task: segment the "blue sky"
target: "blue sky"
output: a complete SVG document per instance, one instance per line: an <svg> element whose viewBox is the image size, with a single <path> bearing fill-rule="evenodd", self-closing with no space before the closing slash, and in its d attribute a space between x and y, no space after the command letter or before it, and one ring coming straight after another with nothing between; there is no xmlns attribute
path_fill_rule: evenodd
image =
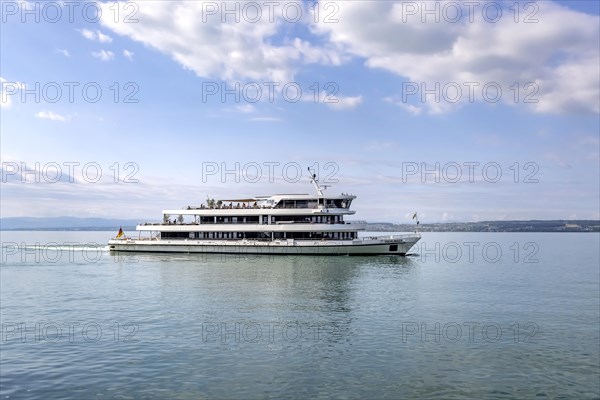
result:
<svg viewBox="0 0 600 400"><path fill-rule="evenodd" d="M356 218L374 221L408 222L416 210L423 222L505 219L599 219L600 86L598 2L484 2L470 10L466 2L429 2L426 11L422 2L321 2L317 4L305 2L251 2L227 2L231 14L224 13L221 2L198 2L40 3L2 2L0 77L2 81L1 126L2 188L1 216L84 216L136 218L157 218L161 210L200 203L208 197L224 197L312 191L305 168L318 165L320 178L334 184L328 191L356 193ZM301 99L295 101L296 87L302 89ZM255 177L255 165L261 166L261 176ZM102 174L96 181L94 171L99 168ZM297 167L305 174L296 180ZM62 176L54 180L58 165Z"/></svg>

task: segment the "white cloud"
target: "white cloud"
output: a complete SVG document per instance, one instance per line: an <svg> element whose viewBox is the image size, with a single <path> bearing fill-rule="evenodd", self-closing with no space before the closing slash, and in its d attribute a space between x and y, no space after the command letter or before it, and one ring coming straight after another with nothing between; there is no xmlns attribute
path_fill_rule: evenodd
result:
<svg viewBox="0 0 600 400"><path fill-rule="evenodd" d="M97 41L103 43L111 43L113 39L109 36L97 30L95 32L87 29L81 29L80 31L83 36L87 39L94 41Z"/></svg>
<svg viewBox="0 0 600 400"><path fill-rule="evenodd" d="M98 4L103 10L101 22L103 26L117 34L130 37L134 41L140 42L170 56L185 68L194 71L198 76L223 79L230 82L236 80L267 80L277 82L291 82L298 67L303 63L338 64L341 62L338 52L324 46L316 47L305 41L292 37L279 38L282 28L292 26L283 20L282 8L289 2L278 2L273 8L273 21L269 19L270 12L266 9L262 10L263 16L254 22L245 17L236 22L233 16L229 16L225 23L221 23L222 12L210 16L206 11L204 2L177 1L163 2L139 2L139 9L136 14L137 23L116 23L112 17L112 7L120 7L122 12L131 12L123 9L124 2ZM243 7L244 3L236 2L234 6ZM226 3L213 3L219 8Z"/></svg>
<svg viewBox="0 0 600 400"><path fill-rule="evenodd" d="M49 120L64 122L68 120L68 118L59 114L49 111L41 111L37 113L36 112L35 117L42 119L51 119Z"/></svg>
<svg viewBox="0 0 600 400"><path fill-rule="evenodd" d="M7 108L11 106L12 100L11 96L16 95L20 91L26 89L26 84L22 82L14 81L10 81L0 76L0 107Z"/></svg>
<svg viewBox="0 0 600 400"><path fill-rule="evenodd" d="M244 105L239 105L235 107L236 110L243 113L251 113L256 111L256 109L253 105L249 104L242 104Z"/></svg>
<svg viewBox="0 0 600 400"><path fill-rule="evenodd" d="M422 107L418 107L414 105L402 101L398 98L394 96L395 97L385 97L383 100L387 102L395 105L399 107L413 115L417 116L421 114L423 110L423 108Z"/></svg>
<svg viewBox="0 0 600 400"><path fill-rule="evenodd" d="M133 61L133 57L134 53L129 51L126 49L123 50L123 54L129 61Z"/></svg>
<svg viewBox="0 0 600 400"><path fill-rule="evenodd" d="M63 54L66 57L70 57L70 54L67 49L57 49L56 51L59 53Z"/></svg>
<svg viewBox="0 0 600 400"><path fill-rule="evenodd" d="M90 40L94 40L95 38L95 33L92 31L86 29L82 29L81 31L80 29L81 34L86 38Z"/></svg>
<svg viewBox="0 0 600 400"><path fill-rule="evenodd" d="M362 103L362 96L339 96L335 93L326 91L324 90L319 93L318 98L315 96L304 96L301 100L309 102L316 102L327 105L329 108L340 111L341 110L347 110L354 109Z"/></svg>
<svg viewBox="0 0 600 400"><path fill-rule="evenodd" d="M362 103L362 96L335 96L332 102L325 103L330 107L335 110L349 110L355 108Z"/></svg>
<svg viewBox="0 0 600 400"><path fill-rule="evenodd" d="M0 94L0 107L9 107L11 104L11 98L7 95L5 94L4 87L4 83L8 80L4 79L6 78L0 77L0 83L1 87Z"/></svg>
<svg viewBox="0 0 600 400"><path fill-rule="evenodd" d="M106 35L99 31L96 31L97 40L102 43L108 43L112 42L113 39L110 36Z"/></svg>
<svg viewBox="0 0 600 400"><path fill-rule="evenodd" d="M227 80L268 80L278 82L290 82L303 64L339 65L352 58L364 59L367 67L387 70L429 89L439 83L441 93L450 96L452 101L434 101L431 96L422 98L421 93L414 95L412 103L400 107L417 116L424 108L431 113L444 113L463 104L486 101L485 96L493 97L494 92L483 92L484 84L498 84L502 90L499 103L527 107L535 112L554 113L600 113L600 79L598 75L600 30L599 17L574 11L550 1L535 3L537 24L523 22L529 13L523 11L515 23L513 13L507 7L513 3L500 3L504 14L495 24L485 20L481 5L475 7L472 22L469 7L459 2L464 18L453 23L423 15L420 9L417 15L406 14L406 2L332 1L320 3L319 14L312 14L304 2L289 2L301 5L305 17L293 26L283 18L286 2L277 2L272 14L262 7L263 15L257 22L248 21L243 12L238 21L220 9L224 3L210 3L218 9L215 14L207 13L206 2L140 2L136 17L138 23L117 23L111 17L115 12L109 7L120 7L125 14L124 2L100 4L104 10L101 25L113 32L159 50L199 76ZM352 109L361 103L362 97L341 98L332 109ZM299 23L309 27L313 37L301 39L292 35ZM94 40L100 40L100 31L81 30L83 35ZM457 99L444 90L448 84L461 89ZM412 6L425 7L423 2L410 2ZM236 8L245 9L245 3L236 3Z"/></svg>
<svg viewBox="0 0 600 400"><path fill-rule="evenodd" d="M100 52L92 52L92 55L97 58L101 59L103 61L109 61L113 59L114 57L114 53L110 51L102 50L98 51Z"/></svg>
<svg viewBox="0 0 600 400"><path fill-rule="evenodd" d="M281 118L273 117L253 117L249 119L249 121L258 122L281 122L282 120Z"/></svg>
<svg viewBox="0 0 600 400"><path fill-rule="evenodd" d="M536 16L538 23L515 23L510 10L504 9L504 15L497 23L491 23L482 18L481 7L475 11L473 22L467 17L456 23L438 22L430 15L423 24L421 10L411 18L406 12L405 3L375 2L344 2L338 1L337 23L325 23L321 20L310 28L315 34L324 35L334 45L351 55L364 58L367 67L384 69L430 88L439 82L442 88L449 83L477 82L480 86L475 91L475 101L483 101L482 88L486 83L496 82L504 89L501 98L503 103L523 105L527 95L539 102L526 104L537 112L600 113L599 41L600 31L599 17L576 12L549 1L533 3L539 8ZM456 104L446 101L438 102L426 97L425 105L433 112L445 112L469 100L468 87L463 87L463 92ZM510 89L516 81L520 83L518 103L514 99L516 89ZM526 90L523 86L531 81L536 86L531 86ZM422 8L424 3L413 3ZM418 101L422 101L420 96L414 96ZM463 15L468 15L466 8Z"/></svg>
<svg viewBox="0 0 600 400"><path fill-rule="evenodd" d="M411 114L416 116L420 115L423 109L419 107L409 104L405 104L397 103L397 105L401 107L403 109Z"/></svg>

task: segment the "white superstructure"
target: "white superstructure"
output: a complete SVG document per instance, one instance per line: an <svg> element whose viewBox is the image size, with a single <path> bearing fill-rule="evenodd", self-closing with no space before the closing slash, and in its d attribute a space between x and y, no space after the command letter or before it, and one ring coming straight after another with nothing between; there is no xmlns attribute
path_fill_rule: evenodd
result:
<svg viewBox="0 0 600 400"><path fill-rule="evenodd" d="M356 196L344 193L336 196L324 195L325 186L320 186L314 174L312 181L317 194L280 194L241 199L209 200L200 206L174 210L163 210L163 223L146 223L137 226L138 238L125 237L122 233L109 241L110 251L210 253L281 254L358 255L392 254L405 255L420 238L418 233L412 234L358 238L358 232L365 229L366 222L345 222L344 217L356 213L349 208Z"/></svg>

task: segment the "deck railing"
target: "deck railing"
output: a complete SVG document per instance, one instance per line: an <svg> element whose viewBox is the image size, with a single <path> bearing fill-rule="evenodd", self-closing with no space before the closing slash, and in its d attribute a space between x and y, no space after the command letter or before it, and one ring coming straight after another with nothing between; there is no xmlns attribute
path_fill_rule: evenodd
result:
<svg viewBox="0 0 600 400"><path fill-rule="evenodd" d="M377 240L390 239L395 240L400 239L404 239L416 237L420 237L422 236L418 233L414 233L410 234L390 235L375 236L363 237L358 238L358 240Z"/></svg>

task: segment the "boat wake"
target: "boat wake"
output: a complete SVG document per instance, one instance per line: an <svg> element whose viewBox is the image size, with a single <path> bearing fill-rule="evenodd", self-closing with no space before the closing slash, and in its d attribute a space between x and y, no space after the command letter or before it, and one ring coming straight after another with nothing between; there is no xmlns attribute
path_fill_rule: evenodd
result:
<svg viewBox="0 0 600 400"><path fill-rule="evenodd" d="M101 244L93 242L82 244L84 243L73 243L69 242L61 243L54 242L46 243L29 243L3 242L1 246L3 250L8 251L20 250L21 251L84 251L109 252L111 248L106 244Z"/></svg>

